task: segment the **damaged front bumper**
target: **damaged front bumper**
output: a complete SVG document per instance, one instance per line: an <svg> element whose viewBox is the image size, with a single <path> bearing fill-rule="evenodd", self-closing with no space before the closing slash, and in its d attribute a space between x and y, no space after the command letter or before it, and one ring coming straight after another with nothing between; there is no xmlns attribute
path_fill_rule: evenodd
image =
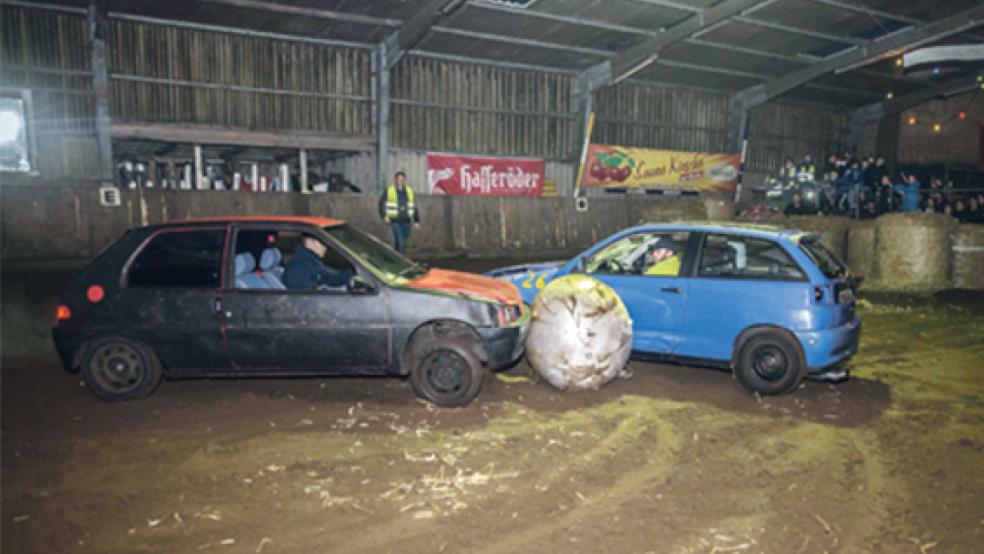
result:
<svg viewBox="0 0 984 554"><path fill-rule="evenodd" d="M526 339L528 335L531 321L531 309L523 304L520 317L515 321L501 327L477 329L483 339L487 357L487 363L490 368L495 369L506 367L521 358L525 351Z"/></svg>

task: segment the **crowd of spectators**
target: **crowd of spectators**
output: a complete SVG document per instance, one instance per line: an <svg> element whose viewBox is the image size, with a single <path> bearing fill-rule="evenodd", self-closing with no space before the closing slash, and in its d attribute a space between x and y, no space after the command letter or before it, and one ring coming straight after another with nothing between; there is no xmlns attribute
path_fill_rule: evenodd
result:
<svg viewBox="0 0 984 554"><path fill-rule="evenodd" d="M927 187L916 175L900 172L894 176L887 166L883 156L856 158L848 150L841 155L830 154L818 172L811 155L807 152L799 163L788 157L778 172L778 177L769 177L767 184L767 196L782 206L785 215L835 214L864 219L871 219L890 212L917 212L942 213L956 218L962 223L984 223L984 193L946 193L941 179L930 176Z"/></svg>

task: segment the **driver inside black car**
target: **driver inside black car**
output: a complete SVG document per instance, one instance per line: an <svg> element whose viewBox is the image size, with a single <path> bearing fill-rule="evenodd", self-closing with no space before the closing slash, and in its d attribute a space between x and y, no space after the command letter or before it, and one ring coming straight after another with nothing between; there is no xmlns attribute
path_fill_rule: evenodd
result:
<svg viewBox="0 0 984 554"><path fill-rule="evenodd" d="M304 235L299 246L295 250L283 273L282 281L287 289L296 290L324 289L337 288L346 286L353 275L350 270L332 270L321 261L327 251L327 246L315 237L308 235Z"/></svg>

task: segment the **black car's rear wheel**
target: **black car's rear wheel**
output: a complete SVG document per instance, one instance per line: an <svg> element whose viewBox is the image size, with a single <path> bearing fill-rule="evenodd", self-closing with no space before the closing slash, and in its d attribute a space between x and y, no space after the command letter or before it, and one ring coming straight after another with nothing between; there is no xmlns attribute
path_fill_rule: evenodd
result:
<svg viewBox="0 0 984 554"><path fill-rule="evenodd" d="M153 391L161 380L161 369L159 361L149 347L139 342L120 337L111 337L97 340L88 346L82 357L81 373L88 388L97 396L108 401L117 401L141 398Z"/></svg>
<svg viewBox="0 0 984 554"><path fill-rule="evenodd" d="M486 369L468 344L452 339L439 339L428 344L420 350L421 354L410 373L410 379L417 395L438 405L449 407L465 406L476 397L482 386L485 377Z"/></svg>
<svg viewBox="0 0 984 554"><path fill-rule="evenodd" d="M745 388L763 395L780 395L794 390L801 382L807 370L798 345L793 338L786 333L778 330L761 330L746 340L739 351L734 370L736 378Z"/></svg>

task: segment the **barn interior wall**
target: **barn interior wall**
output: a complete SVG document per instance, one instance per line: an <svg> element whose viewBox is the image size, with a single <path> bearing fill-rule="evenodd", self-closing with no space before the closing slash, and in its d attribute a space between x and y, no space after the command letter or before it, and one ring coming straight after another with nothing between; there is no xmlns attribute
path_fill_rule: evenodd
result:
<svg viewBox="0 0 984 554"><path fill-rule="evenodd" d="M843 152L846 146L849 122L849 111L828 106L793 103L784 101L773 101L752 109L749 115L749 145L746 166L750 171L774 172L781 167L787 156L798 162L808 151L819 166L828 154Z"/></svg>
<svg viewBox="0 0 984 554"><path fill-rule="evenodd" d="M155 21L110 18L107 41L112 120L183 124L368 136L373 134L370 49L194 29ZM571 194L580 142L571 74L474 64L409 55L392 72L389 168L404 168L422 191L427 187L423 153L430 151L538 157L548 160L547 179L555 180L560 194ZM3 5L3 85L31 89L34 101L40 171L44 179L93 175L98 158L94 132L95 103L85 15ZM724 151L726 142L727 94L631 81L596 91L593 142L681 150ZM798 158L807 150L816 155L843 147L847 125L846 111L772 101L750 113L749 172L774 170L786 155ZM344 156L332 164L352 180L365 185L375 181L371 154Z"/></svg>
<svg viewBox="0 0 984 554"><path fill-rule="evenodd" d="M119 206L102 206L97 188L86 182L74 184L51 183L43 187L0 187L0 233L2 237L2 262L5 269L36 267L78 267L131 227L202 217L236 214L275 214L314 215L341 218L389 243L390 231L377 214L377 195L328 193L307 195L237 191L187 191L152 189L123 189ZM455 197L439 195L419 195L422 224L410 244L410 255L424 257L472 255L531 258L537 256L569 256L614 232L640 222L649 208L659 203L665 216L693 214L694 199L596 198L587 212L577 212L569 198L487 197Z"/></svg>
<svg viewBox="0 0 984 554"><path fill-rule="evenodd" d="M372 134L370 89L371 75L369 50L176 27L160 23L111 19L108 44L112 116L117 119L153 122L206 124L230 127L315 131L364 135Z"/></svg>
<svg viewBox="0 0 984 554"><path fill-rule="evenodd" d="M595 98L596 123L592 136L592 142L616 145L690 151L721 152L725 150L727 131L726 126L728 99L726 93L721 93L628 81L597 91Z"/></svg>
<svg viewBox="0 0 984 554"><path fill-rule="evenodd" d="M30 93L34 141L37 150L34 157L38 173L50 178L84 175L95 171L98 158L95 131L95 95L91 71L91 60L88 49L86 20L83 15L3 5L0 17L0 89L27 89Z"/></svg>
<svg viewBox="0 0 984 554"><path fill-rule="evenodd" d="M910 109L898 116L898 155L900 164L922 164L945 163L968 164L977 167L981 161L980 134L980 127L984 122L984 95L974 91L942 100L934 100ZM933 131L933 124L941 124L940 131ZM908 123L910 117L915 117L915 124ZM960 111L967 115L964 119L959 118Z"/></svg>

